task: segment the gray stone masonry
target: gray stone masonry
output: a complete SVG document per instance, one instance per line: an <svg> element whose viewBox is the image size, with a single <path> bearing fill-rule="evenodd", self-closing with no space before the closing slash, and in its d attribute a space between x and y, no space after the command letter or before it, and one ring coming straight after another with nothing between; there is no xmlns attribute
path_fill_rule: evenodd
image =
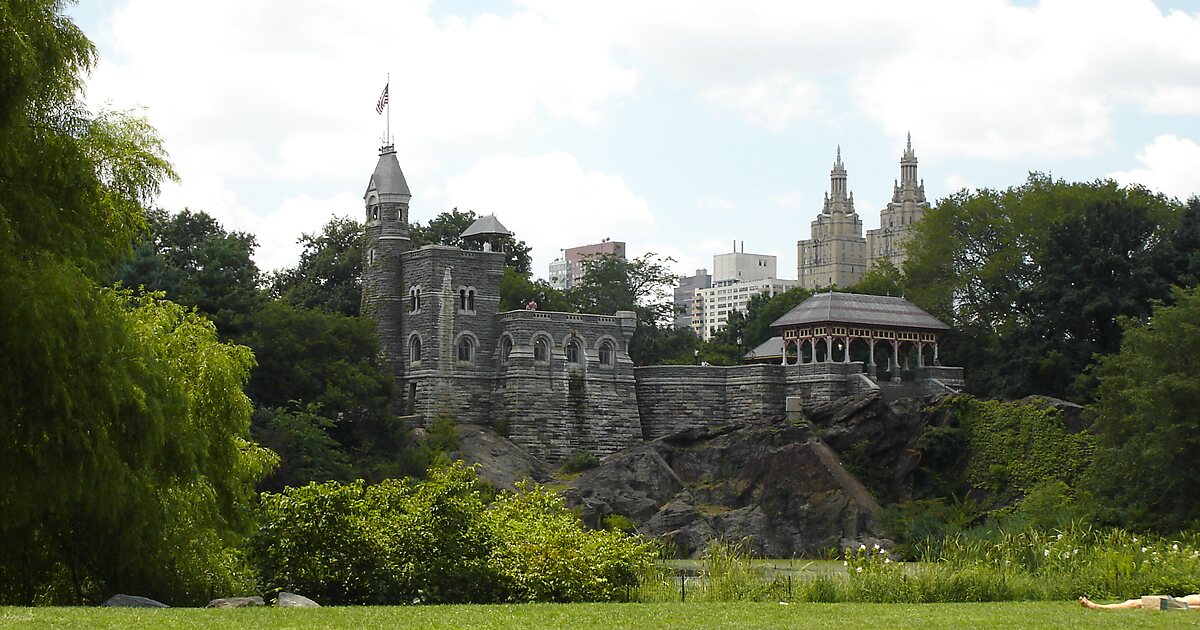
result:
<svg viewBox="0 0 1200 630"><path fill-rule="evenodd" d="M498 317L501 346L511 345L512 351L500 366L494 398L502 404L499 426L508 427L509 438L532 453L552 462L559 462L577 452L590 452L602 457L639 442L642 432L637 413L635 386L628 345L636 325L636 316L629 311L607 316L521 310L503 313ZM535 349L540 343L545 352Z"/></svg>

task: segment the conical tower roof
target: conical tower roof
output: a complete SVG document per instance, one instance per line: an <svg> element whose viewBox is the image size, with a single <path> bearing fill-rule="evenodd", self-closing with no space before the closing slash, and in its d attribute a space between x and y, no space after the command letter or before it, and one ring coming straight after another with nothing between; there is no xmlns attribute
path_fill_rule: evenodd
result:
<svg viewBox="0 0 1200 630"><path fill-rule="evenodd" d="M386 146L381 149L377 164L364 195L364 200L374 191L382 199L388 196L402 196L411 198L411 193L397 159L395 150L393 146Z"/></svg>

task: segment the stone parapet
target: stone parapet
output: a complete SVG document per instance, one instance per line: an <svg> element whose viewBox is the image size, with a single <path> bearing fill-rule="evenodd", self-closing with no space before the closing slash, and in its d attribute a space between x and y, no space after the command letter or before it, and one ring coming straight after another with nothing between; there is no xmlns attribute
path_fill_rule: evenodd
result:
<svg viewBox="0 0 1200 630"><path fill-rule="evenodd" d="M720 424L745 423L766 418L778 418L784 415L784 367L774 365L708 366L667 365L635 368L637 403L644 438L650 440L690 428Z"/></svg>

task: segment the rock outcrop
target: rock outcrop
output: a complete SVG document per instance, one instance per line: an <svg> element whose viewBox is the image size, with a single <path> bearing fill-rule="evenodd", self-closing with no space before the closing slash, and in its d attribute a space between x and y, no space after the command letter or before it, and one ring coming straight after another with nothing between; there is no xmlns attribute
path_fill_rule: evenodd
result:
<svg viewBox="0 0 1200 630"><path fill-rule="evenodd" d="M451 459L460 459L469 464L477 465L477 472L480 478L488 482L498 489L515 490L517 482L527 479L541 483L545 483L551 479L548 466L525 450L497 433L489 427L472 424L460 424L455 426L458 444L456 451L450 454Z"/></svg>
<svg viewBox="0 0 1200 630"><path fill-rule="evenodd" d="M607 515L618 514L629 518L643 534L665 540L678 556L696 556L712 538L747 542L753 554L770 557L786 557L818 553L847 542L879 537L875 516L879 506L864 486L843 468L836 453L823 443L809 424L790 424L782 420L746 426L728 426L684 431L611 455L597 468L582 473L563 494L569 504L581 507L583 518L592 526L600 526Z"/></svg>

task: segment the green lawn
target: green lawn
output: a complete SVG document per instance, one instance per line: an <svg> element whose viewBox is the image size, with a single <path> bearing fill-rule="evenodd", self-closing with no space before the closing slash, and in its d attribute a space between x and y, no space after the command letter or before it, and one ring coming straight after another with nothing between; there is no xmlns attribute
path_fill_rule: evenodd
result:
<svg viewBox="0 0 1200 630"><path fill-rule="evenodd" d="M153 628L239 628L254 629L347 628L353 630L377 628L458 628L514 630L529 628L850 628L1005 628L1083 628L1195 627L1200 624L1200 611L1089 611L1072 602L1018 602L965 604L634 604L541 604L519 605L387 607L333 607L317 609L211 609L0 608L0 628L107 628L120 629Z"/></svg>

